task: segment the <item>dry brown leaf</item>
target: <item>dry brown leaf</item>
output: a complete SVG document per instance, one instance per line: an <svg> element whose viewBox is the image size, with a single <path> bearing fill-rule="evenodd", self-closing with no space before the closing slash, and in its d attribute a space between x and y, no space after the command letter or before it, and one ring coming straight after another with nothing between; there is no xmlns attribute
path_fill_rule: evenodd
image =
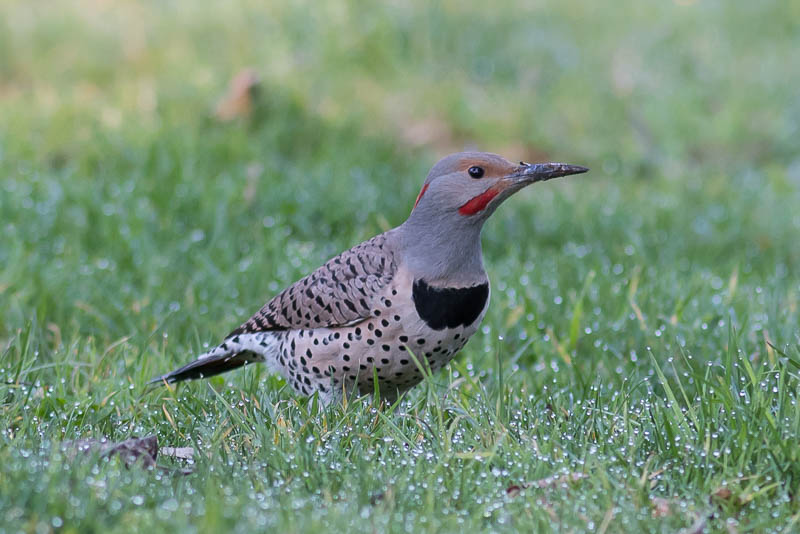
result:
<svg viewBox="0 0 800 534"><path fill-rule="evenodd" d="M511 497L516 497L520 493L523 488L522 486L518 485L510 485L506 490L506 494Z"/></svg>
<svg viewBox="0 0 800 534"><path fill-rule="evenodd" d="M576 472L560 476L554 476L534 481L525 482L509 486L506 490L507 495L513 497L519 494L521 490L533 487L535 488L544 489L558 486L564 484L575 482L588 477L585 473Z"/></svg>
<svg viewBox="0 0 800 534"><path fill-rule="evenodd" d="M259 80L255 70L247 68L242 70L235 75L231 81L227 93L221 98L216 107L214 115L218 120L225 121L229 121L239 118L249 116L253 108L254 93L259 84Z"/></svg>
<svg viewBox="0 0 800 534"><path fill-rule="evenodd" d="M719 498L717 499L727 500L731 498L733 492L729 488L725 487L721 487L712 493L712 497Z"/></svg>
<svg viewBox="0 0 800 534"><path fill-rule="evenodd" d="M162 447L158 452L163 456L170 457L180 459L185 459L189 460L193 459L194 453L194 449L191 447Z"/></svg>
<svg viewBox="0 0 800 534"><path fill-rule="evenodd" d="M61 450L74 456L78 453L88 454L97 452L104 457L119 455L128 467L140 459L146 467L155 465L158 452L158 442L155 434L142 438L133 438L120 442L113 443L106 440L85 439L62 443Z"/></svg>
<svg viewBox="0 0 800 534"><path fill-rule="evenodd" d="M672 512L671 508L671 504L669 500L661 497L657 497L652 499L651 503L653 508L652 515L655 518L660 518L669 516Z"/></svg>

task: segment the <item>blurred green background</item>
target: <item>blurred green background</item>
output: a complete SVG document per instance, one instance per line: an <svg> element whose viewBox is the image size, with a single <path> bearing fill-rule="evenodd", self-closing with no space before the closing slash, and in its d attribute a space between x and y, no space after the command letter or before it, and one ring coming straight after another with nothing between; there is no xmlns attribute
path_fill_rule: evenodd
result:
<svg viewBox="0 0 800 534"><path fill-rule="evenodd" d="M800 247L792 246L800 224L796 210L800 177L797 137L800 120L798 3L765 2L752 6L700 1L631 3L610 8L579 2L500 3L490 7L468 2L432 3L231 3L212 7L185 2L4 3L0 20L0 96L4 239L0 328L7 335L35 313L65 329L112 338L131 332L130 304L144 297L163 310L148 319L162 320L171 302L192 298L192 312L202 305L230 325L276 288L346 246L403 221L426 171L439 155L468 148L499 152L511 159L568 161L592 167L591 175L530 191L497 216L485 232L491 260L502 256L495 250L514 249L532 263L541 260L529 247L562 249L572 241L606 257L631 243L641 265L663 277L704 266L726 280L734 268L782 277L797 271ZM253 114L227 122L213 118L232 77L250 67L260 79ZM90 312L111 293L121 309ZM211 287L224 282L250 298ZM245 274L220 279L236 263Z"/></svg>
<svg viewBox="0 0 800 534"><path fill-rule="evenodd" d="M119 521L213 530L233 514L244 530L267 524L301 530L325 524L395 530L426 516L431 530L550 528L672 531L711 514L709 529L791 529L797 526L798 453L775 444L796 442L800 431L796 369L785 362L800 361L800 245L800 2L693 0L600 3L583 1L231 2L229 3L96 1L0 2L0 348L2 477L19 489L0 508L10 531L56 528L53 517L81 529L124 529ZM372 457L388 463L371 473L340 447L330 447L331 462L351 463L349 471L309 460L310 477L285 486L305 499L299 505L281 493L260 493L233 475L253 462L299 469L286 450L310 451L328 426L262 371L252 370L185 388L180 394L142 391L145 380L184 362L239 323L273 294L338 252L404 221L428 169L441 155L465 149L495 151L512 160L561 161L591 167L590 174L532 187L503 206L484 230L485 259L494 290L485 325L450 371L477 380L461 387L465 413L508 408L464 431L470 438L440 446L455 455L488 447L497 461L469 469L443 452L436 460L461 467L396 465L395 422L372 432ZM234 452L197 467L201 474L154 487L148 475L104 470L106 482L128 476L117 501L80 485L75 505L59 496L83 477L24 460L23 449L45 456L48 444L81 437L121 438L155 432L166 444L193 443ZM529 496L503 508L509 482L573 472L580 467L594 477L584 487ZM239 396L275 407L263 432L287 432L284 442L242 430ZM426 478L452 496L419 516L419 488ZM395 499L362 523L354 520L389 481L396 484ZM367 407L326 416L350 429L375 418ZM594 402L601 423L566 417L545 430L552 414L570 414ZM737 486L737 498L707 512L709 497L721 484ZM422 420L441 415L417 392L410 397ZM685 448L652 437L671 427L681 428ZM318 514L331 483L340 488L343 501ZM241 497L214 516L209 500L228 493ZM176 494L188 517L157 513ZM644 490L633 483L649 471L665 471ZM681 415L707 409L704 416L685 428ZM532 456L531 442L562 451ZM671 499L672 513L660 515L656 499ZM636 423L615 419L637 405ZM780 398L753 396L770 390L780 381ZM511 444L493 434L508 427ZM452 497L454 487L477 500ZM131 497L145 494L145 510Z"/></svg>

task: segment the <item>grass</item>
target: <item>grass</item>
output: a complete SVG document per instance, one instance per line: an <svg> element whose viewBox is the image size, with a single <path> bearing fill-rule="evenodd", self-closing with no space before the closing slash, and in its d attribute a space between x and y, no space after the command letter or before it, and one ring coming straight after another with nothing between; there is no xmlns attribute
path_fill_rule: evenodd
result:
<svg viewBox="0 0 800 534"><path fill-rule="evenodd" d="M613 9L576 1L485 7L483 2L396 3L378 7L362 3L243 2L223 4L88 2L0 3L0 532L221 531L342 529L346 531L626 531L791 532L800 529L800 247L798 131L797 3L777 2L737 5L722 2L616 3ZM503 206L484 229L484 251L494 293L482 330L447 369L429 378L396 406L375 406L368 397L325 409L291 394L283 382L259 367L173 389L145 389L145 380L189 359L260 306L266 298L342 249L402 222L435 157L465 147L498 151L511 158L560 160L592 167L591 174L531 188ZM82 438L119 440L152 434L165 446L194 446L193 464L160 457L158 469L127 468L119 458L73 457L59 445ZM229 122L216 121L212 112L230 77L249 65L263 78L252 114Z"/></svg>

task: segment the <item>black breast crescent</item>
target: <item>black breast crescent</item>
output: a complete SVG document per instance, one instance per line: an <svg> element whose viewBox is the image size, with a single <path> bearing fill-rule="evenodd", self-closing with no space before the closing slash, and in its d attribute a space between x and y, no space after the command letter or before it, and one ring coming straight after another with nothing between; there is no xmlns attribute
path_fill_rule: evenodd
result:
<svg viewBox="0 0 800 534"><path fill-rule="evenodd" d="M463 288L445 287L441 288L429 286L424 280L419 279L414 281L412 292L413 301L418 314L428 326L434 330L442 330L446 328L455 328L459 326L469 326L479 317L485 306L489 293L489 283Z"/></svg>

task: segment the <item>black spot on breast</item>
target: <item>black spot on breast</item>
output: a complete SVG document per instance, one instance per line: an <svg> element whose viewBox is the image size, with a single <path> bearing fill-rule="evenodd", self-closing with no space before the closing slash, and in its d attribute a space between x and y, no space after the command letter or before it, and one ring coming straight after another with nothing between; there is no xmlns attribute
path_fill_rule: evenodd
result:
<svg viewBox="0 0 800 534"><path fill-rule="evenodd" d="M429 327L435 330L442 330L446 328L455 328L459 326L469 326L478 318L486 303L489 293L489 284L485 283L480 285L463 288L439 288L430 286L422 279L414 281L412 292L412 296L417 312Z"/></svg>

